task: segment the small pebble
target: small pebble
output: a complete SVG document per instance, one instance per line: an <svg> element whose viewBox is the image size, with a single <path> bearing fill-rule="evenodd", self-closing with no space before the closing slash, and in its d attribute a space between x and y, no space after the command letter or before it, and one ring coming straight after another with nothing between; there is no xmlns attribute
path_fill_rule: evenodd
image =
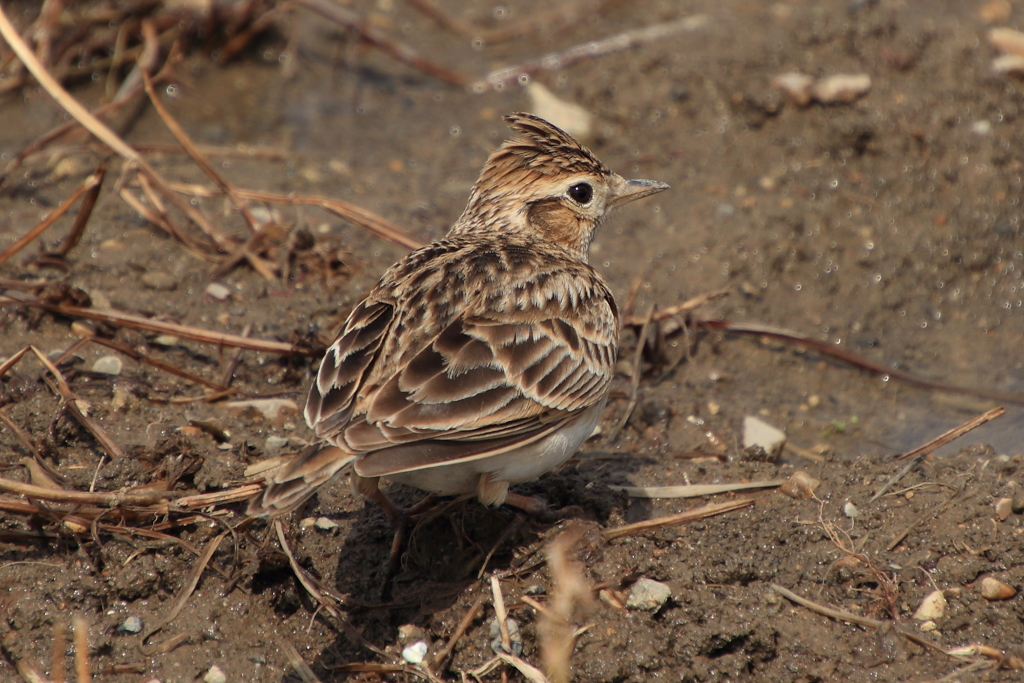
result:
<svg viewBox="0 0 1024 683"><path fill-rule="evenodd" d="M796 104L801 107L806 106L811 103L811 88L814 82L813 78L804 74L793 72L788 72L774 77L771 82L772 86L781 90Z"/></svg>
<svg viewBox="0 0 1024 683"><path fill-rule="evenodd" d="M172 335L159 335L152 340L152 343L159 346L168 347L172 347L177 346L180 342L180 338Z"/></svg>
<svg viewBox="0 0 1024 683"><path fill-rule="evenodd" d="M212 282L205 288L205 294L218 301L225 301L230 297L231 291L228 287L220 283Z"/></svg>
<svg viewBox="0 0 1024 683"><path fill-rule="evenodd" d="M218 665L212 665L203 678L204 683L226 683L227 679L226 675L223 672Z"/></svg>
<svg viewBox="0 0 1024 683"><path fill-rule="evenodd" d="M1006 497L998 499L995 505L995 509L997 516L1001 521L1005 521L1010 515L1012 513L1013 499Z"/></svg>
<svg viewBox="0 0 1024 683"><path fill-rule="evenodd" d="M150 271L142 275L141 280L142 284L148 288L160 291L172 291L176 289L178 285L177 279L170 274L162 271Z"/></svg>
<svg viewBox="0 0 1024 683"><path fill-rule="evenodd" d="M314 527L317 519L310 517L301 519L299 524L299 528L304 530L309 529Z"/></svg>
<svg viewBox="0 0 1024 683"><path fill-rule="evenodd" d="M113 395L111 399L110 406L114 411L119 411L128 406L131 400L131 393L126 387L119 385L114 387Z"/></svg>
<svg viewBox="0 0 1024 683"><path fill-rule="evenodd" d="M988 600L992 601L1009 599L1016 594L1016 590L1012 587L990 576L982 579L980 588L982 596Z"/></svg>
<svg viewBox="0 0 1024 683"><path fill-rule="evenodd" d="M922 623L919 628L923 632L928 632L935 631L938 627L935 621L929 620Z"/></svg>
<svg viewBox="0 0 1024 683"><path fill-rule="evenodd" d="M414 665L420 665L424 660L428 650L428 646L426 642L422 641L418 641L409 645L402 650L402 658L407 662Z"/></svg>
<svg viewBox="0 0 1024 683"><path fill-rule="evenodd" d="M111 309L112 305L109 299L102 291L96 290L89 290L89 296L92 302L92 308L97 309Z"/></svg>
<svg viewBox="0 0 1024 683"><path fill-rule="evenodd" d="M1024 76L1024 56L1018 55L1003 55L992 61L992 70L996 73L1002 75Z"/></svg>
<svg viewBox="0 0 1024 683"><path fill-rule="evenodd" d="M1011 505L1011 509L1014 514L1024 514L1024 492L1019 492L1013 497Z"/></svg>
<svg viewBox="0 0 1024 683"><path fill-rule="evenodd" d="M1010 28L994 28L989 33L989 41L999 51L1007 55L1011 55L1024 56L1024 33Z"/></svg>
<svg viewBox="0 0 1024 683"><path fill-rule="evenodd" d="M320 517L316 519L314 524L315 528L323 531L327 531L336 529L340 526L336 522L326 517Z"/></svg>
<svg viewBox="0 0 1024 683"><path fill-rule="evenodd" d="M992 130L992 123L986 120L979 120L974 122L970 125L970 129L973 134L980 136L986 136L990 134Z"/></svg>
<svg viewBox="0 0 1024 683"><path fill-rule="evenodd" d="M785 443L786 439L785 433L780 430L755 417L749 415L744 418L743 437L743 443L744 449L760 446L769 457L774 457L778 455Z"/></svg>
<svg viewBox="0 0 1024 683"><path fill-rule="evenodd" d="M275 457L281 455L288 449L289 443L289 439L284 437L276 436L270 436L265 439L263 450L266 457Z"/></svg>
<svg viewBox="0 0 1024 683"><path fill-rule="evenodd" d="M71 329L73 333L80 337L86 338L94 336L96 332L95 327L92 323L85 321L74 321L71 325Z"/></svg>
<svg viewBox="0 0 1024 683"><path fill-rule="evenodd" d="M942 591L933 591L924 598L914 614L914 618L920 621L926 621L940 619L944 616L947 606L947 602Z"/></svg>
<svg viewBox="0 0 1024 683"><path fill-rule="evenodd" d="M120 358L113 355L102 357L95 361L91 368L93 372L110 375L120 375L122 368L122 362Z"/></svg>
<svg viewBox="0 0 1024 683"><path fill-rule="evenodd" d="M123 621L118 627L118 630L124 633L132 633L132 634L141 632L143 627L143 623L140 617L136 616L130 616Z"/></svg>
<svg viewBox="0 0 1024 683"><path fill-rule="evenodd" d="M871 87L871 78L866 74L839 74L819 80L811 87L811 94L815 100L823 104L836 104L851 103L867 94Z"/></svg>
<svg viewBox="0 0 1024 683"><path fill-rule="evenodd" d="M633 585L628 596L626 605L627 609L656 612L671 598L671 589L667 584L646 578L641 578Z"/></svg>
<svg viewBox="0 0 1024 683"><path fill-rule="evenodd" d="M530 596L542 595L546 594L546 590L544 586L540 584L535 584L528 586L524 589L523 594Z"/></svg>
<svg viewBox="0 0 1024 683"><path fill-rule="evenodd" d="M810 498L814 495L814 490L820 485L820 481L812 477L806 472L802 470L798 470L792 474L788 480L780 487L780 492L788 496L797 500L802 500Z"/></svg>

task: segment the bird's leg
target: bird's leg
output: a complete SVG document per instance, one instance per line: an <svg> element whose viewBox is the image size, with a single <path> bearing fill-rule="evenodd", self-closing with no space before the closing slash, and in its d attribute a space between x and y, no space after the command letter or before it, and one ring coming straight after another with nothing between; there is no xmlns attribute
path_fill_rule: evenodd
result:
<svg viewBox="0 0 1024 683"><path fill-rule="evenodd" d="M419 515L435 506L439 498L430 494L408 509L403 509L395 505L379 488L379 477L366 478L353 474L352 486L355 492L376 503L388 517L394 531L391 547L383 581L381 585L381 595L383 599L390 593L390 583L398 571L407 540L410 523L418 521Z"/></svg>
<svg viewBox="0 0 1024 683"><path fill-rule="evenodd" d="M354 491L377 504L390 520L394 533L388 560L380 589L381 599L386 599L390 592L390 584L398 569L407 534L409 518L405 511L393 504L379 488L379 477L362 477L352 472L352 487Z"/></svg>

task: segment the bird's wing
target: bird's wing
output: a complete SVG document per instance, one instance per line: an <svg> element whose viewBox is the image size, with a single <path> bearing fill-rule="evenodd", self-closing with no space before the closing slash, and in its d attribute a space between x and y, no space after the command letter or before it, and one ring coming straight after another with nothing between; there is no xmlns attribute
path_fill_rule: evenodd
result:
<svg viewBox="0 0 1024 683"><path fill-rule="evenodd" d="M501 312L469 306L467 315L450 317L444 326L403 354L391 346L386 353L403 357L398 365L380 356L381 338L391 323L386 312L376 312L382 304L365 304L362 328L351 325L325 357L307 406L307 418L319 437L359 455L357 470L386 475L451 462L481 458L541 438L603 399L613 374L617 344L617 316L613 302L602 282L586 288L587 300L562 296L556 287L548 298L526 288L514 295L515 305L501 307ZM395 448L416 443L420 448Z"/></svg>
<svg viewBox="0 0 1024 683"><path fill-rule="evenodd" d="M392 303L366 298L351 313L340 336L327 351L308 395L305 411L306 421L319 437L330 441L346 427L352 418L355 405L367 377L378 362L382 346L392 326L395 310Z"/></svg>

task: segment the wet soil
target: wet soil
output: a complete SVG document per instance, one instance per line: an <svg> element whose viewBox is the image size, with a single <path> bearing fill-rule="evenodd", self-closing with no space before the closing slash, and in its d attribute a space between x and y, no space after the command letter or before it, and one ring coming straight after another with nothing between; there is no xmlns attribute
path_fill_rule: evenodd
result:
<svg viewBox="0 0 1024 683"><path fill-rule="evenodd" d="M476 578L487 553L522 635L522 658L540 665L538 614L519 599L527 592L543 604L557 588L543 559L546 543L567 531L587 582L609 588L583 615L571 668L576 681L713 681L936 680L967 665L939 651L976 645L1021 657L1024 615L1020 596L989 602L979 590L988 575L1016 588L1024 586L1023 515L997 515L996 500L1020 498L1024 469L1024 412L1020 407L922 461L885 495L870 503L873 493L904 465L893 457L997 404L961 393L924 390L847 368L790 344L698 331L666 339L664 362L644 363L637 408L613 442L598 435L565 468L519 490L580 511L557 525L517 519L515 511L459 502L416 529L387 597L378 592L392 537L386 517L339 482L322 490L288 525L298 561L326 587L348 598L347 619L382 656L333 629L295 579L264 524L225 542L211 561L234 581L208 568L182 611L164 631L190 637L171 651L148 655L125 619L139 617L146 631L166 616L197 559L182 543L74 532L44 517L1 513L0 587L5 653L0 680L20 680L12 662L21 659L50 674L55 627L77 614L86 620L96 681L197 681L215 664L233 681L295 681L282 643L292 643L321 680L415 680L416 674L345 671L341 665L396 662L404 646L421 639L435 652L478 598L487 598L440 677L452 681L492 658L490 585ZM994 74L978 4L958 2L694 2L617 3L572 25L477 50L400 2L352 2L350 6L432 58L475 75L629 29L700 13L710 18L702 30L538 76L537 80L596 117L590 148L620 174L669 182L672 190L623 210L599 236L591 260L622 301L636 281L638 313L723 287L732 291L700 314L784 327L934 380L1007 392L1024 392L1024 238L1020 220L1024 150L1022 82ZM459 213L482 161L507 133L499 115L531 107L523 88L477 94L444 85L353 42L348 33L301 12L237 60L223 66L195 50L161 97L200 145L274 147L281 156L216 156L223 176L241 188L339 197L376 211L425 241L440 237ZM231 292L224 301L206 294L212 268L144 220L117 197L113 171L65 273L26 262L35 246L0 267L4 279L58 278L117 308L205 328L286 341L329 331L403 250L315 209L269 207L271 217L314 244L285 280L266 280L245 265L215 279ZM218 403L168 404L167 399L202 395L201 387L126 359L117 377L89 371L108 350L89 344L64 366L71 386L127 455L114 460L61 409L33 361L25 360L0 380L0 403L72 489L109 491L148 483L178 462L179 487L208 491L236 484L249 463L298 449L312 437L297 414L273 423L252 412L232 415ZM800 468L822 482L810 500L759 491L747 510L605 542L601 530L696 507L693 501L631 499L612 487L784 479ZM98 161L79 147L27 169L0 194L0 250L62 201ZM316 361L247 351L234 374L241 395L290 397L300 406ZM795 106L769 84L784 71L870 74L871 93L852 104ZM0 315L0 358L33 344L49 354L77 341L70 319L7 305ZM32 89L1 100L0 150L7 157L65 118L43 91ZM100 332L207 379L220 379L231 350L101 326ZM740 450L745 415L754 415L786 431L789 445L777 463L752 460ZM818 615L779 596L771 586L887 623L878 631ZM672 597L653 613L618 607L640 577L667 583ZM161 154L152 159L165 178L210 184L185 155ZM146 109L127 137L135 144L173 141L155 112ZM606 436L626 410L631 382L623 363L603 425ZM202 521L169 532L200 551L221 529L217 522ZM197 200L226 232L244 234L241 218L221 199ZM27 449L6 425L0 429L0 456L12 478ZM942 589L947 609L928 626L912 617L924 596ZM491 7L444 4L470 21L494 21ZM1019 671L966 671L957 680L1017 680ZM392 485L387 493L408 506L418 492ZM541 2L512 7L512 20L541 9ZM93 105L103 93L80 86L74 95ZM621 358L632 358L637 335L626 331ZM1009 25L1022 21L1024 5L1011 1ZM918 633L936 649L903 638L899 628ZM189 424L217 424L219 439ZM305 527L299 519L322 517L333 523Z"/></svg>

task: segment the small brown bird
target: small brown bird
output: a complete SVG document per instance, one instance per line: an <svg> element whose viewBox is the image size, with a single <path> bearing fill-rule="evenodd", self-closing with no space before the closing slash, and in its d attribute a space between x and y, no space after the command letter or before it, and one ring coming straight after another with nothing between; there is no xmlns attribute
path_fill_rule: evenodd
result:
<svg viewBox="0 0 1024 683"><path fill-rule="evenodd" d="M444 238L413 252L391 267L348 318L342 333L326 353L308 398L304 417L317 436L331 446L312 449L291 461L248 506L249 515L279 515L294 509L321 486L351 465L354 488L379 503L393 518L399 512L377 488L380 476L439 495L475 493L485 505L508 503L533 512L545 509L539 500L508 492L509 486L531 480L562 465L592 433L603 412L616 359L619 323L617 307L607 285L588 263L590 245L597 230L613 208L667 189L667 184L646 180L626 180L609 170L589 150L552 124L527 113L505 117L517 134L489 157L460 217Z"/></svg>

